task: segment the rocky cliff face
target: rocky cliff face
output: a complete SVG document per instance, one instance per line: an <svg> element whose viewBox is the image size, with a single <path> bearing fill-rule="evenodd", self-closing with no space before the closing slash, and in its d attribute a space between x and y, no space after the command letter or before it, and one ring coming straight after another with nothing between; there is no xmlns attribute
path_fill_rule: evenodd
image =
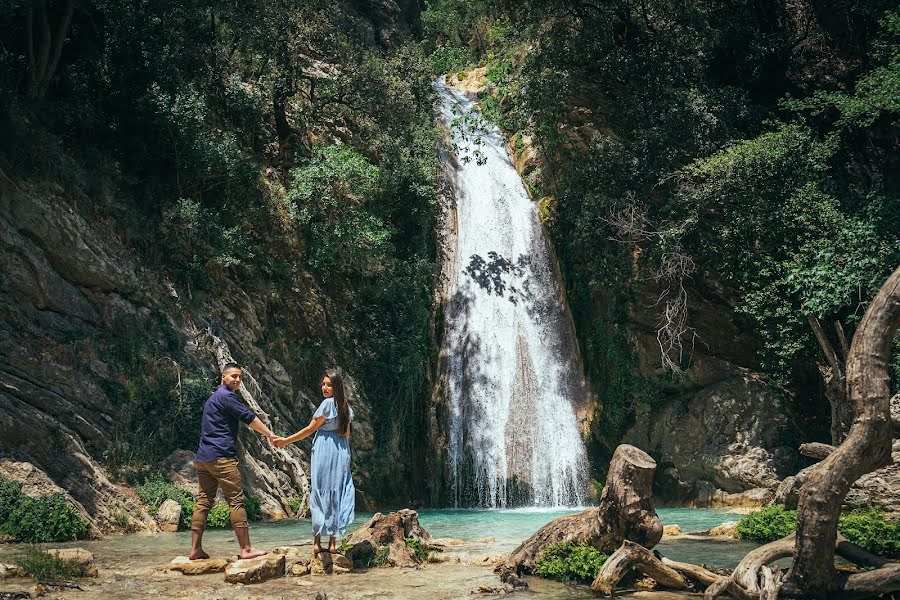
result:
<svg viewBox="0 0 900 600"><path fill-rule="evenodd" d="M246 366L246 384L240 389L243 400L279 433L287 434L305 425L318 402L316 367L296 363L291 333L302 329L315 330L325 311L314 289L298 290L289 310L275 316L265 294L245 290L239 282L225 281L215 293L181 299L174 286L128 251L106 221L94 219L89 198L74 199L52 184L15 183L0 173L0 323L0 475L23 482L27 491L47 493L62 490L92 524L96 532L155 528L133 491L111 475L110 464L121 458L123 436L130 436L122 420L142 392L171 395L160 399L160 404L183 402L182 388L187 372L204 373L210 379L197 398L210 393L220 364L233 358ZM258 435L244 428L239 441L239 455L247 489L260 499L263 516L276 517L288 514L290 496L308 497L308 455L302 444L275 451ZM154 369L138 380L148 389L139 391L122 374L121 357L98 351L99 341L115 335L136 338L143 346L159 352L145 363ZM349 376L356 417L353 432L356 463L364 465L374 446L367 403L355 393ZM137 414L144 441L151 444L156 431L179 425ZM178 383L171 390L152 388L153 373L171 373ZM188 422L202 409L202 399L180 412ZM364 473L359 484L363 491L370 485ZM184 449L195 450L195 439Z"/></svg>

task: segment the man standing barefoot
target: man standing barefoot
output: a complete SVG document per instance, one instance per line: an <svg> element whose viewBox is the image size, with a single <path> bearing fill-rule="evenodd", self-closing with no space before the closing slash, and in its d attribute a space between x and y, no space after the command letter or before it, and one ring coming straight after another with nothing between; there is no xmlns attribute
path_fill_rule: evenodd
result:
<svg viewBox="0 0 900 600"><path fill-rule="evenodd" d="M216 497L217 490L220 486L229 506L231 523L240 546L240 558L245 559L260 556L267 553L251 547L241 478L236 457L235 444L240 420L270 440L275 436L250 409L240 401L235 393L241 383L242 369L236 363L228 363L223 367L221 384L204 404L199 447L195 459L199 482L199 492L192 520L192 548L188 558L192 560L210 558L202 548L202 538L209 512Z"/></svg>

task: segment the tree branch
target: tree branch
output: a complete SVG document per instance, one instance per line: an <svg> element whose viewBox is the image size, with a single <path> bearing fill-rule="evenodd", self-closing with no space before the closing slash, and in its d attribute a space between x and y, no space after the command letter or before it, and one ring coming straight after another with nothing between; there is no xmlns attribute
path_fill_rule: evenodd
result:
<svg viewBox="0 0 900 600"><path fill-rule="evenodd" d="M821 348L826 360L837 376L843 378L843 368L830 342L827 338L821 325L817 318L812 313L807 316L810 325Z"/></svg>

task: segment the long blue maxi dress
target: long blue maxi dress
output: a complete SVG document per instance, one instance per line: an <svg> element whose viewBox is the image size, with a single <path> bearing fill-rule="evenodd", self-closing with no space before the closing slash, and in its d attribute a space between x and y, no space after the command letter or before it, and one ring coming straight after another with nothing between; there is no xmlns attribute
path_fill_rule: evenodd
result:
<svg viewBox="0 0 900 600"><path fill-rule="evenodd" d="M314 414L313 418L325 416L326 422L317 430L313 443L311 462L312 488L310 502L313 531L315 535L332 536L336 537L345 535L347 527L352 523L355 515L355 491L350 468L350 450L348 438L338 434L338 412L333 397L324 399ZM352 407L349 412L350 420L354 419Z"/></svg>

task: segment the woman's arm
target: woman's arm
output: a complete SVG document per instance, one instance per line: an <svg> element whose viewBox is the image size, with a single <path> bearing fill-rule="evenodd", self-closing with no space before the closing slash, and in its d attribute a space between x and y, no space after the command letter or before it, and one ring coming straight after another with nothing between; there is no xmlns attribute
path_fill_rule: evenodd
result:
<svg viewBox="0 0 900 600"><path fill-rule="evenodd" d="M285 438L276 439L274 442L277 447L282 448L287 445L303 439L315 432L325 423L326 419L323 415L322 417L313 418L307 426L294 434Z"/></svg>

